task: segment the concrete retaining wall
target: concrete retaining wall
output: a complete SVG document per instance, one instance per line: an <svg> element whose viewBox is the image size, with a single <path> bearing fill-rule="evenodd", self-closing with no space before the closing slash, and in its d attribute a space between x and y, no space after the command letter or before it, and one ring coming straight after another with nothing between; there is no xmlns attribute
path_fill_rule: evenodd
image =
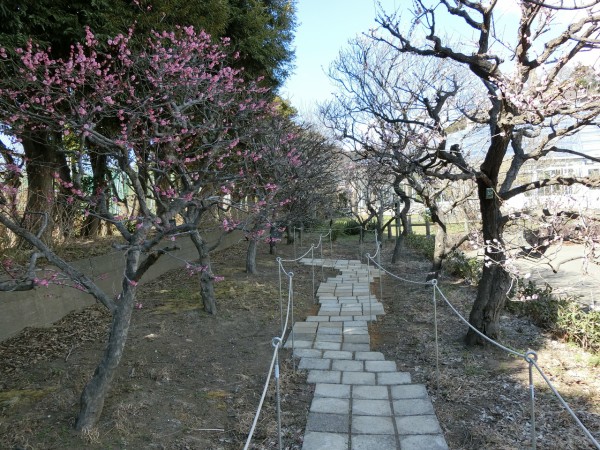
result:
<svg viewBox="0 0 600 450"><path fill-rule="evenodd" d="M46 287L39 287L31 291L15 292L0 292L0 341L17 334L25 327L39 327L48 326L60 319L70 312L80 310L94 303L95 299L88 294L73 288L54 285ZM73 264L89 276L93 277L100 288L111 295L115 295L121 291L120 285L124 268L124 261L123 252L80 260ZM184 264L180 260L164 255L146 272L141 281L142 283L150 281L173 269L180 267ZM197 252L189 238L181 238L176 242L181 249L172 253L178 258L189 261L198 260ZM241 232L235 232L226 236L217 250L223 250L239 241L243 236ZM215 242L218 237L218 233L212 233L204 236L210 242Z"/></svg>

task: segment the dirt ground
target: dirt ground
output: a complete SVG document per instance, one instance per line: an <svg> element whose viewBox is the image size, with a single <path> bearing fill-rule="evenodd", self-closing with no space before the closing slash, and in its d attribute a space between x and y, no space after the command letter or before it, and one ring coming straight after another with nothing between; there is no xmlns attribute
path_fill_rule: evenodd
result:
<svg viewBox="0 0 600 450"><path fill-rule="evenodd" d="M92 373L103 349L109 318L100 307L93 307L67 317L48 329L28 329L0 345L0 449L173 449L226 450L242 448L256 411L272 355L271 339L280 331L279 280L276 262L263 246L258 258L260 275L250 276L243 271L245 252L243 245L214 256L213 271L226 278L217 285L219 314L212 318L201 311L196 281L183 270L173 271L141 288L127 346L98 428L82 436L72 430L82 387ZM446 306L438 307L439 359L440 377L436 377L436 366L431 288L410 284L385 276L382 286L386 317L371 326L372 348L397 361L400 369L411 372L414 382L427 384L450 449L525 449L529 442L528 372L525 362L492 348L467 348L461 343L465 328ZM507 315L503 317L502 343L518 350L536 349L542 368L591 432L600 438L600 358L554 340L523 319ZM535 376L538 449L593 449L539 377ZM300 449L313 387L305 383L305 373L293 372L288 351L281 351L282 412L284 448ZM310 267L291 264L285 268L294 271L295 320L315 313ZM271 383L251 449L277 449L274 387ZM474 295L473 288L456 280L442 279L442 289L460 312L467 314ZM392 271L404 277L421 281L428 264L407 249ZM345 239L334 245L334 256L355 258L371 249L358 246L354 239ZM280 256L292 256L292 246L280 245ZM391 244L385 245L383 261L388 261Z"/></svg>
<svg viewBox="0 0 600 450"><path fill-rule="evenodd" d="M273 353L272 338L280 334L279 286L277 264L266 248L262 248L258 256L259 275L249 276L244 272L245 248L243 244L213 257L213 271L225 279L216 285L219 312L216 317L209 316L201 310L197 281L183 270L173 271L140 288L138 298L141 308L134 311L127 347L97 429L83 437L72 431L81 389L92 373L104 347L109 318L101 307L93 307L68 316L48 329L27 329L15 337L0 344L0 449L107 449L111 448L206 449L239 449L245 441L257 408ZM306 375L292 370L289 351L285 350L281 352L283 431L287 449L301 448L307 410L312 398L312 388L305 383ZM290 264L286 269L294 271L294 294L295 314L301 318L314 312L310 267ZM255 449L276 448L276 423L274 419L274 390L272 382L253 441ZM283 246L281 256L291 253L291 248Z"/></svg>

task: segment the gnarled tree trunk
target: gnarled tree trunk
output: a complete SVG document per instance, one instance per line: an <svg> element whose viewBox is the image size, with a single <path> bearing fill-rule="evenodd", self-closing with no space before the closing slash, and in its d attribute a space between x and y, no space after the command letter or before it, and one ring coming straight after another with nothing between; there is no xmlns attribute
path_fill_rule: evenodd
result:
<svg viewBox="0 0 600 450"><path fill-rule="evenodd" d="M250 274L257 274L256 258L257 250L258 243L256 239L250 239L249 242L246 257L246 272Z"/></svg>
<svg viewBox="0 0 600 450"><path fill-rule="evenodd" d="M197 230L190 233L190 237L198 252L200 265L205 266L207 269L201 272L199 277L200 287L200 292L205 312L214 315L217 313L215 293L214 290L214 278L210 269L210 257L209 246L202 238Z"/></svg>
<svg viewBox="0 0 600 450"><path fill-rule="evenodd" d="M123 288L117 309L114 313L108 343L103 356L93 375L92 379L86 384L81 395L80 404L80 410L75 427L78 431L93 428L99 419L103 409L105 399L117 368L120 362L126 342L132 314L136 289L126 278L123 283ZM130 250L127 257L126 268L127 279L133 280L139 263L140 250Z"/></svg>
<svg viewBox="0 0 600 450"><path fill-rule="evenodd" d="M509 284L509 276L504 267L505 260L504 243L502 237L504 225L500 208L500 199L496 193L498 182L498 176L508 143L509 130L498 127L485 160L481 167L481 172L487 176L477 178L478 193L482 223L482 230L485 252L483 273L479 283L477 296L471 311L469 321L472 326L488 337L494 339L498 336L500 314L505 303ZM485 343L485 339L469 328L464 341L469 345Z"/></svg>
<svg viewBox="0 0 600 450"><path fill-rule="evenodd" d="M398 215L400 219L402 227L402 232L397 236L393 253L392 260L391 259L392 264L396 263L399 258L403 243L404 239L408 233L408 212L410 209L410 199L402 190L396 189L396 193L398 194L403 205L402 209L399 208Z"/></svg>

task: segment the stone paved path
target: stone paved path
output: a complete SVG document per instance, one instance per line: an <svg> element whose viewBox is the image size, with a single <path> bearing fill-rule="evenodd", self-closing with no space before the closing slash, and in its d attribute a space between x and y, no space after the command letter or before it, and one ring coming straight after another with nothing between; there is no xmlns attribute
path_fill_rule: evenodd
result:
<svg viewBox="0 0 600 450"><path fill-rule="evenodd" d="M395 361L385 361L383 353L371 352L367 323L385 313L383 307L373 294L369 295L370 284L378 273L357 260L323 260L323 266L336 268L341 274L322 283L316 292L321 306L317 316L308 316L305 322L297 322L293 328L294 355L300 358L299 369L308 370L308 382L317 384L306 427L303 450L444 450L448 448L424 385L412 384L410 373L398 372ZM321 266L321 260L302 259L301 263ZM286 347L292 348L292 336L286 341Z"/></svg>

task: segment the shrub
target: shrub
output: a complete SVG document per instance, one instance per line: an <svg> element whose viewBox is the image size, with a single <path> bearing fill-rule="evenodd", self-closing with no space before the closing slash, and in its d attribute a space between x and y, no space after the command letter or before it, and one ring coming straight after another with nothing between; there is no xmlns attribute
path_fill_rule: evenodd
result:
<svg viewBox="0 0 600 450"><path fill-rule="evenodd" d="M435 242L433 237L429 236L419 235L410 233L405 237L405 241L408 246L414 250L420 253L432 261L433 259Z"/></svg>
<svg viewBox="0 0 600 450"><path fill-rule="evenodd" d="M360 225L358 221L354 219L350 219L339 223L342 225L344 234L349 235L359 235L360 233Z"/></svg>
<svg viewBox="0 0 600 450"><path fill-rule="evenodd" d="M476 285L478 282L482 273L483 265L482 261L476 258L468 258L463 252L457 251L449 255L444 262L444 270L449 274L463 279L472 285Z"/></svg>
<svg viewBox="0 0 600 450"><path fill-rule="evenodd" d="M559 298L552 294L552 287L546 283L542 288L538 287L534 281L529 280L526 284L521 279L511 294L512 299L507 302L507 309L512 312L530 318L534 324L549 331L556 336L566 341L575 343L583 348L596 352L600 352L600 311L585 311L579 303L570 298Z"/></svg>

